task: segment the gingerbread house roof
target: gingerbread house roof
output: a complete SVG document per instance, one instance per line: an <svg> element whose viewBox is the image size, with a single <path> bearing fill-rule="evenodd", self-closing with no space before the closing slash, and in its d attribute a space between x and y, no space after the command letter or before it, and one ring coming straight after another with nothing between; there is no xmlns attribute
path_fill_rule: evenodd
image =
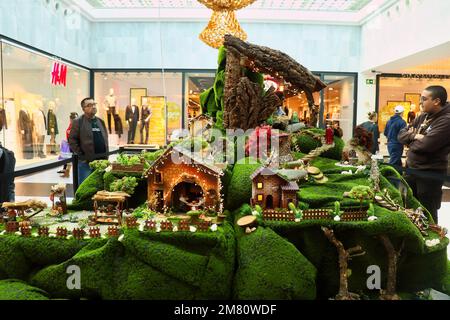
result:
<svg viewBox="0 0 450 320"><path fill-rule="evenodd" d="M220 176L224 174L223 169L218 166L216 166L213 162L197 153L189 150L178 145L174 145L176 146L169 147L160 157L155 160L147 170L143 176L148 176L148 173L154 168L155 168L163 162L163 160L167 158L174 151L179 153L183 157L185 157L193 161L194 163L203 167L210 171L210 173L216 175Z"/></svg>
<svg viewBox="0 0 450 320"><path fill-rule="evenodd" d="M290 182L286 185L282 186L281 189L287 191L298 191L299 189L298 183L290 181L292 182Z"/></svg>
<svg viewBox="0 0 450 320"><path fill-rule="evenodd" d="M276 175L281 178L285 181L289 183L294 182L296 186L297 186L298 189L298 186L295 182L306 177L308 173L304 170L283 169L277 170L279 169L273 169L263 166L262 166L256 170L250 177L252 180L258 176L259 175ZM295 185L291 185L292 189Z"/></svg>
<svg viewBox="0 0 450 320"><path fill-rule="evenodd" d="M127 201L125 200L131 196L127 193L123 192L114 192L102 191L98 191L92 198L92 200L97 201L115 201L122 202Z"/></svg>

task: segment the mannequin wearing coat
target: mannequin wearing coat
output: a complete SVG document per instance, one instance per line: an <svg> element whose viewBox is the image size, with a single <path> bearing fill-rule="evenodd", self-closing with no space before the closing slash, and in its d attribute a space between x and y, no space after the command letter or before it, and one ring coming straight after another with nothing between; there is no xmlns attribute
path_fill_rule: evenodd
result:
<svg viewBox="0 0 450 320"><path fill-rule="evenodd" d="M30 114L28 110L29 106L28 103L25 99L22 103L21 109L19 112L18 129L22 146L23 159L33 159L33 149L32 132L33 128L32 121Z"/></svg>
<svg viewBox="0 0 450 320"><path fill-rule="evenodd" d="M43 105L42 101L37 100L35 104L37 107L33 113L33 131L36 138L36 145L35 149L36 149L40 158L45 158L44 149L44 144L45 136L47 129L46 118L43 109Z"/></svg>

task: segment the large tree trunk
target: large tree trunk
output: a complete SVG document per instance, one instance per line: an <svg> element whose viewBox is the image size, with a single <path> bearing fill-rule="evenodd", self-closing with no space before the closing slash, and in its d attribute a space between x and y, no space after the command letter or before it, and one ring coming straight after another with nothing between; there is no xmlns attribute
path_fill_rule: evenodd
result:
<svg viewBox="0 0 450 320"><path fill-rule="evenodd" d="M344 245L338 240L336 238L333 230L322 226L322 230L330 242L337 248L338 254L339 264L340 282L340 286L339 291L335 298L338 300L355 300L359 299L359 295L349 292L348 287L348 260L353 256L361 255L363 254L361 246L352 247L352 248L345 250Z"/></svg>
<svg viewBox="0 0 450 320"><path fill-rule="evenodd" d="M229 112L231 108L229 107L230 102L228 98L232 95L232 91L238 83L240 79L241 75L241 69L239 56L230 50L227 50L226 57L225 83L224 90L224 99L223 122L223 128L229 128L230 119L229 118L230 113Z"/></svg>
<svg viewBox="0 0 450 320"><path fill-rule="evenodd" d="M294 93L298 93L302 90L313 92L319 91L326 87L326 86L318 77L314 75L306 68L286 54L280 51L248 43L236 37L229 35L225 35L225 39L224 44L227 50L246 58L247 67L251 68L254 71L269 74L275 78L284 80L286 84L286 89L290 90Z"/></svg>
<svg viewBox="0 0 450 320"><path fill-rule="evenodd" d="M278 97L274 94L273 89L269 89L263 98L263 90L259 84L253 82L246 77L242 77L225 97L226 110L224 112L224 119L228 119L226 128L235 129L241 129L245 130L255 128L270 117L270 116L276 109L282 103Z"/></svg>
<svg viewBox="0 0 450 320"><path fill-rule="evenodd" d="M393 245L388 236L384 235L379 235L379 238L383 244L386 250L388 257L388 272L386 290L381 291L380 299L385 300L399 300L400 298L396 293L397 276L397 272L398 262L403 247L404 241L401 247L397 252Z"/></svg>

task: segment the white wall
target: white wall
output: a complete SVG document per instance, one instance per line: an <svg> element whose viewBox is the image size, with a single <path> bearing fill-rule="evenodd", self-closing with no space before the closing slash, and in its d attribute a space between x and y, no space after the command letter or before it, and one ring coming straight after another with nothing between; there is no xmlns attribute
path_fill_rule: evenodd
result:
<svg viewBox="0 0 450 320"><path fill-rule="evenodd" d="M197 38L208 23L204 22L139 22L135 23L125 22L100 22L93 25L92 48L92 65L97 68L162 68L195 69L215 69L217 65L217 50L209 47ZM277 24L241 23L248 36L248 41L256 44L268 46L286 53L308 68L315 71L351 71L355 72L359 70L359 52L360 28L355 26L304 25L300 24Z"/></svg>
<svg viewBox="0 0 450 320"><path fill-rule="evenodd" d="M375 111L376 93L376 74L369 72L360 72L358 75L358 90L357 95L358 99L357 108L357 116L356 125L360 124L368 120L368 112ZM367 84L365 80L373 80L373 84Z"/></svg>
<svg viewBox="0 0 450 320"><path fill-rule="evenodd" d="M413 0L405 1L399 1L391 7L374 17L361 27L361 44L360 57L361 61L358 85L358 91L357 124L367 120L367 112L375 110L376 88L375 82L376 74L371 72L371 70L386 72L401 72L407 68L414 67L418 64L432 62L440 58L448 58L450 54L448 49L450 42L450 20L448 16L450 9L450 0ZM366 85L366 79L374 79L374 85Z"/></svg>
<svg viewBox="0 0 450 320"><path fill-rule="evenodd" d="M408 1L400 1L388 10L381 13L362 26L361 33L361 71L366 71L420 52L449 42L450 40L450 21L449 17L450 7L450 0L410 0Z"/></svg>
<svg viewBox="0 0 450 320"><path fill-rule="evenodd" d="M91 49L90 45L91 41L90 36L91 22L79 14L75 13L70 16L64 16L64 9L67 8L62 6L57 10L52 6L47 6L45 0L0 0L0 34L35 47L61 57L88 67L91 65L90 60Z"/></svg>

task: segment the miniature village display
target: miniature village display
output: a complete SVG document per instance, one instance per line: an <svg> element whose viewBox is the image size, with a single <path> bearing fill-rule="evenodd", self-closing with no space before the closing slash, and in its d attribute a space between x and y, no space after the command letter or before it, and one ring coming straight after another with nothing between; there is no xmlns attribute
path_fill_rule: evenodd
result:
<svg viewBox="0 0 450 320"><path fill-rule="evenodd" d="M223 202L221 194L221 177L223 174L223 170L207 160L179 146L175 146L167 149L150 167L145 174L147 178L148 188L148 199L151 200L152 206L150 209L158 211L165 210L172 208L178 211L184 212L200 210L209 210L221 213L223 209Z"/></svg>
<svg viewBox="0 0 450 320"><path fill-rule="evenodd" d="M357 126L354 131L354 134L352 139L348 141L343 150L342 157L342 163L355 165L360 164L370 164L372 155L370 152L373 141L372 137L372 133L369 133L366 129L361 126Z"/></svg>
<svg viewBox="0 0 450 320"><path fill-rule="evenodd" d="M43 203L42 201L36 200L29 200L22 202L14 202L16 203L5 202L2 204L2 208L6 209L7 213L7 217L2 219L5 221L15 220L16 217L22 217L27 220L39 213L46 208L47 208L47 204ZM29 213L29 215L25 214Z"/></svg>
<svg viewBox="0 0 450 320"><path fill-rule="evenodd" d="M312 95L326 86L308 70L281 52L247 43L231 36L226 36L216 84L219 90L208 90L202 103L203 115L190 122L191 136L172 143L164 150L138 155L120 155L115 163L101 162L91 163L94 171L79 188L66 215L61 200L65 198L65 187L52 187L52 210L65 216L62 222L43 213L26 217L27 222L15 218L33 205L3 204L7 211L1 236L18 237L17 241L0 241L0 259L17 262L21 267L0 265L0 276L32 280L37 287L55 291L50 293L59 298L81 297L81 292L69 293L54 280L66 276L65 261L82 266L87 275L82 285L87 298L184 299L193 297L223 299L233 298L238 299L357 299L368 293L372 299L399 299L399 289L407 292L441 284L446 262L447 230L431 223L428 213L411 195L405 202L400 190L385 177L386 168L370 156L369 135L358 128L352 141L346 145L329 131L309 127L294 133L274 128L268 121L282 104L284 97L305 92L312 117L311 126L316 126L318 112ZM229 163L226 157L215 157L209 133L211 129L252 129L243 145L243 158ZM384 289L368 290L366 282L367 261L382 266L386 274L381 284ZM34 261L29 249L23 250L20 244L21 238L36 242L37 261L45 256L45 269L28 271L27 260ZM267 73L282 83L285 89L282 94L273 88L266 90L256 81L260 72ZM126 277L104 275L101 282L96 275L99 269L122 272ZM336 161L347 162L353 175L343 175ZM276 140L279 144L260 144L265 136ZM123 178L132 183L128 193L123 191ZM51 250L61 250L61 255L48 254L48 243L52 243ZM225 137L234 153L237 142ZM66 217L75 213L83 218L77 220ZM422 265L426 267L430 279L424 273ZM253 162L249 161L253 153L257 155ZM410 285L410 272L415 273Z"/></svg>
<svg viewBox="0 0 450 320"><path fill-rule="evenodd" d="M62 215L67 213L66 191L66 185L64 184L57 184L59 185L52 186L51 189L50 199L52 202L52 207L51 214L56 215ZM55 202L55 198L57 198L60 200Z"/></svg>
<svg viewBox="0 0 450 320"><path fill-rule="evenodd" d="M91 219L93 223L98 223L115 224L122 225L123 216L124 202L131 196L124 192L114 192L100 191L91 199L94 200L94 215Z"/></svg>

